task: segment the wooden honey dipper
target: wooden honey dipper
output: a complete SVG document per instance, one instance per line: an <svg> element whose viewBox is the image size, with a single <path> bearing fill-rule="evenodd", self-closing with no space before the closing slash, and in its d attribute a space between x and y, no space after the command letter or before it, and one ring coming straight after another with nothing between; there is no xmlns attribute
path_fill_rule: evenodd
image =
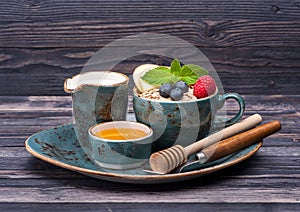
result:
<svg viewBox="0 0 300 212"><path fill-rule="evenodd" d="M194 143L188 146L184 147L177 145L161 151L152 154L149 160L150 166L153 171L161 174L165 174L171 171L182 164L186 162L189 156L219 141L250 129L262 122L262 118L259 114L255 114L237 123L209 136Z"/></svg>
<svg viewBox="0 0 300 212"><path fill-rule="evenodd" d="M262 141L262 139L272 134L281 129L281 125L279 121L277 120L262 125L255 128L242 133L238 134L234 136L223 140L208 147L204 149L199 153L197 155L200 164L210 162L231 154L247 147L254 143L261 141Z"/></svg>

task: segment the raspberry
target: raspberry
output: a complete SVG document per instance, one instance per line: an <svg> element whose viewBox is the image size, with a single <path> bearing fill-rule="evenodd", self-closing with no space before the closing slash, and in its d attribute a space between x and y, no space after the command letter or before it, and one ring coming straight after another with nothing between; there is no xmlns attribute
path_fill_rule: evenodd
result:
<svg viewBox="0 0 300 212"><path fill-rule="evenodd" d="M199 98L203 98L208 96L214 93L215 93L216 89L216 84L213 78L207 75L200 77L196 82L194 86L194 88L193 95L197 97L199 100Z"/></svg>

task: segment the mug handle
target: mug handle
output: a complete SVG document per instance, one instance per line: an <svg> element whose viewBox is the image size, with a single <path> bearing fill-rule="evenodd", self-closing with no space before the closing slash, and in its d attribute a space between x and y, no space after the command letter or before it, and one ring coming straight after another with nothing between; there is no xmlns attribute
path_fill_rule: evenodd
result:
<svg viewBox="0 0 300 212"><path fill-rule="evenodd" d="M224 94L219 96L219 106L221 106L217 109L219 109L222 107L226 100L231 99L233 99L237 101L239 105L239 110L237 114L232 118L225 120L225 127L227 127L234 124L239 121L242 117L245 110L245 103L243 97L236 93L226 93ZM214 127L220 127L222 124L224 127L224 122L220 123L216 122L218 123L213 124L216 126Z"/></svg>

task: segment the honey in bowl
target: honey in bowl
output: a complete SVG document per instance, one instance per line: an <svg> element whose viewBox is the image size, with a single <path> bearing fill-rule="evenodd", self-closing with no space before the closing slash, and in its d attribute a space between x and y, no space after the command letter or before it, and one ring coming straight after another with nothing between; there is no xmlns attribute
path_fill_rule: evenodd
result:
<svg viewBox="0 0 300 212"><path fill-rule="evenodd" d="M144 131L139 129L131 128L110 128L108 129L104 129L94 133L97 137L109 140L132 140L145 137L148 134Z"/></svg>
<svg viewBox="0 0 300 212"><path fill-rule="evenodd" d="M153 139L153 133L152 129L142 123L126 121L115 121L111 122L107 122L101 123L91 127L88 132L89 134L89 141L91 145L92 149L91 157L94 163L103 168L114 169L127 169L136 168L141 166L146 163L150 156L151 155Z"/></svg>

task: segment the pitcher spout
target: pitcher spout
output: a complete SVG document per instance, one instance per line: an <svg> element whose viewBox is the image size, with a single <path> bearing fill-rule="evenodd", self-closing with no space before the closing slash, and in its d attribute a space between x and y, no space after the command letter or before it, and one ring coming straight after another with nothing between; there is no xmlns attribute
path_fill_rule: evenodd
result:
<svg viewBox="0 0 300 212"><path fill-rule="evenodd" d="M71 89L70 83L72 80L72 78L67 78L66 80L65 78L64 85L64 91L67 93L71 93L75 90L72 88Z"/></svg>
<svg viewBox="0 0 300 212"><path fill-rule="evenodd" d="M87 84L90 83L83 79L85 78L84 75L86 74L79 74L69 78L65 79L64 84L64 91L67 93L74 93L79 90L84 86L89 85Z"/></svg>

